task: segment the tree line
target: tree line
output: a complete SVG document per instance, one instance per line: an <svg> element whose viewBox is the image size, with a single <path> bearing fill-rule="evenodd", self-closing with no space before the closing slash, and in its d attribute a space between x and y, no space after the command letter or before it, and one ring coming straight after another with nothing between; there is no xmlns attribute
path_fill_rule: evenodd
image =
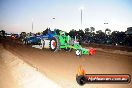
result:
<svg viewBox="0 0 132 88"><path fill-rule="evenodd" d="M99 44L114 45L128 46L132 46L132 27L127 29L130 29L124 32L114 31L113 32L109 29L107 28L104 33L102 30L95 31L95 28L93 27L89 27L91 28L85 28L85 30L79 29L78 31L74 30L75 29L70 30L69 35L73 38L76 36L79 40L80 43L92 43Z"/></svg>

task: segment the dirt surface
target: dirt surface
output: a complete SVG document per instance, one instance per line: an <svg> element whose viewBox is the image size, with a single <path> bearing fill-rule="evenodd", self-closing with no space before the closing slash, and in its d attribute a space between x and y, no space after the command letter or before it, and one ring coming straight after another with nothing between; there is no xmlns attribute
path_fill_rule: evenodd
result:
<svg viewBox="0 0 132 88"><path fill-rule="evenodd" d="M23 45L15 42L7 41L6 41L2 43L5 49L9 51L18 57L22 60L34 67L38 69L41 73L45 74L47 77L51 79L58 84L64 88L131 88L132 84L132 83L126 84L87 84L83 86L78 85L76 81L76 77L77 71L79 64L80 66L81 64L88 74L128 74L132 75L132 56L130 55L120 54L116 53L112 53L100 51L97 50L96 55L90 56L85 55L85 56L78 57L76 56L74 51L70 52L61 51L55 53L49 50L45 49L41 50L40 49L32 48L31 46Z"/></svg>
<svg viewBox="0 0 132 88"><path fill-rule="evenodd" d="M0 43L0 88L18 88L18 85L17 85L15 80L11 74L10 70L6 65L3 60L2 55L3 51L4 53L2 45Z"/></svg>
<svg viewBox="0 0 132 88"><path fill-rule="evenodd" d="M15 79L14 79L9 71L9 69L5 66L7 65L3 64L4 63L0 61L0 88L18 88L17 83L16 85ZM1 58L0 57L0 59L1 59Z"/></svg>
<svg viewBox="0 0 132 88"><path fill-rule="evenodd" d="M1 51L0 56L1 56L0 61L0 88L61 88L61 87L51 80L46 77L45 74L43 74L40 72L34 67L33 67L26 63L18 57L10 52L6 50L1 46L0 47Z"/></svg>

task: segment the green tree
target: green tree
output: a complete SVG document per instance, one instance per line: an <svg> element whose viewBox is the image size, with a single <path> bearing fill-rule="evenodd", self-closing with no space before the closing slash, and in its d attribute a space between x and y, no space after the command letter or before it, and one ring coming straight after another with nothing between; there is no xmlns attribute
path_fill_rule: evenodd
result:
<svg viewBox="0 0 132 88"><path fill-rule="evenodd" d="M85 28L84 32L85 30L85 34L86 34L91 30L89 28Z"/></svg>
<svg viewBox="0 0 132 88"><path fill-rule="evenodd" d="M73 30L70 30L69 34L73 39L76 35L76 30L72 29Z"/></svg>
<svg viewBox="0 0 132 88"><path fill-rule="evenodd" d="M110 35L111 31L109 28L106 28L105 30L105 34L108 35Z"/></svg>
<svg viewBox="0 0 132 88"><path fill-rule="evenodd" d="M99 30L95 32L98 34L102 33L102 30Z"/></svg>
<svg viewBox="0 0 132 88"><path fill-rule="evenodd" d="M90 31L91 33L96 30L95 29L94 27L90 27Z"/></svg>

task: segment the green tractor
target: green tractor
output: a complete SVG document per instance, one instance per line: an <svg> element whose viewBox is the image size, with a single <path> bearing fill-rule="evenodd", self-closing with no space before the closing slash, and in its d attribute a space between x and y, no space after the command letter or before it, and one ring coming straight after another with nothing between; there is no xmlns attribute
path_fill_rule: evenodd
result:
<svg viewBox="0 0 132 88"><path fill-rule="evenodd" d="M91 53L91 55L95 54L95 49L87 49L80 47L82 46L78 44L80 43L76 41L76 36L75 39L72 39L69 35L65 35L67 34L63 31L61 31L60 30L59 35L56 35L51 38L49 42L49 48L52 49L50 50L55 52L62 49L64 49L66 51L71 51L72 49L76 50L76 54L77 56L84 55L90 55Z"/></svg>

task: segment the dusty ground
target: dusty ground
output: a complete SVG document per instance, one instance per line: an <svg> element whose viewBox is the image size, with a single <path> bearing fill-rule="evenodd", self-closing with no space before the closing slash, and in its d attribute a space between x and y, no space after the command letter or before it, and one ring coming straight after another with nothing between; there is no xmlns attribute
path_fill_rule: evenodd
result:
<svg viewBox="0 0 132 88"><path fill-rule="evenodd" d="M88 56L76 57L75 53L73 52L68 52L62 51L55 53L51 51L47 50L43 49L45 50L36 49L29 46L18 44L13 42L7 43L9 42L4 42L4 48L12 53L18 57L22 60L34 67L38 69L41 73L45 74L47 77L51 79L58 84L64 88L131 88L132 84L132 83L128 84L87 84L83 86L79 86L76 82L75 78L77 71L78 66L81 64L88 74L119 74L127 74L125 73L132 75L132 56L130 55L114 53L105 52L101 51L97 51L96 55L92 56Z"/></svg>
<svg viewBox="0 0 132 88"><path fill-rule="evenodd" d="M6 50L1 46L0 47L1 51L0 56L1 56L0 61L0 71L1 69L0 76L0 88L62 88L54 82L47 78L44 74L40 73L37 69L24 62L24 61L20 59L16 56L10 52Z"/></svg>
<svg viewBox="0 0 132 88"><path fill-rule="evenodd" d="M15 81L15 80L11 74L10 70L3 61L2 55L3 51L4 53L2 45L0 43L0 88L17 88L18 87Z"/></svg>

